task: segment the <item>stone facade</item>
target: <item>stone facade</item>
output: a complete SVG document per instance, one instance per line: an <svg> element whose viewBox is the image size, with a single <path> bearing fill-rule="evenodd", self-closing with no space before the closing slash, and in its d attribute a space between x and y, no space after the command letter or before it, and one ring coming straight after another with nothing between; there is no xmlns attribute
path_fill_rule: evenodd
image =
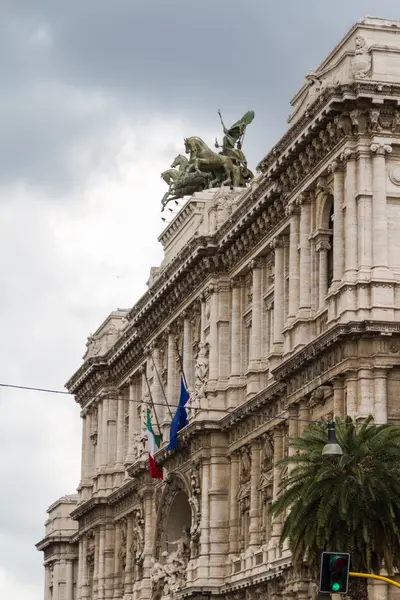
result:
<svg viewBox="0 0 400 600"><path fill-rule="evenodd" d="M258 598L304 600L316 595L305 564L302 572L293 572L287 548L278 548L282 521L270 519L269 505L277 496L283 473L276 462L290 451L288 439L303 432L308 420L373 414L377 423L400 423L400 110L400 23L368 18L355 25L295 96L289 130L259 165L259 175L246 190L209 190L192 196L160 237L166 255L160 267L151 269L147 292L131 310L114 312L89 340L83 364L66 385L82 408L82 470L77 500L62 500L48 511L60 510L57 540L49 530L38 548L45 552L46 580L45 600L156 600L172 598L251 600ZM190 424L181 432L179 452L167 452L171 407L176 406L179 390L179 351L191 395ZM156 458L164 470L164 481L149 479L145 435L145 410L150 406L165 438ZM394 598L385 586L374 586L375 598Z"/></svg>

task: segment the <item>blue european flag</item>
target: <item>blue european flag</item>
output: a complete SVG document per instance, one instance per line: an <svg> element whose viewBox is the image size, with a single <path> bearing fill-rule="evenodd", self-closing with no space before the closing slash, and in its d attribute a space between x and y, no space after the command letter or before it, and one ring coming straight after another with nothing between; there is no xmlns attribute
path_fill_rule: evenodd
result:
<svg viewBox="0 0 400 600"><path fill-rule="evenodd" d="M185 406L189 400L189 394L187 390L182 375L181 377L180 394L179 403L175 414L171 422L170 429L170 440L168 448L170 451L175 450L178 446L178 441L177 436L179 431L185 427L188 423L187 412Z"/></svg>

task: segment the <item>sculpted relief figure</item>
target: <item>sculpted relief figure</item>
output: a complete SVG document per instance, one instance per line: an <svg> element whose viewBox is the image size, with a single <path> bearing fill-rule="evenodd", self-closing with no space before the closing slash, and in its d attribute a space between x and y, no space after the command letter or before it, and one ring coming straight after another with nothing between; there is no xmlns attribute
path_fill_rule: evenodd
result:
<svg viewBox="0 0 400 600"><path fill-rule="evenodd" d="M189 158L179 154L174 160L170 168L162 173L161 177L169 187L162 200L162 211L170 201L175 201L187 195L191 195L204 189L224 186L235 187L245 187L254 176L247 165L247 160L242 150L243 141L247 127L254 119L254 111L249 111L229 128L225 127L220 110L218 111L223 129L224 136L221 147L216 139L215 147L222 150L218 153L214 152L200 137L194 136L184 139L185 151Z"/></svg>
<svg viewBox="0 0 400 600"><path fill-rule="evenodd" d="M199 344L197 358L195 368L195 383L194 390L191 397L191 406L195 409L191 411L191 414L195 414L197 410L201 408L201 401L206 398L206 388L208 379L209 367L209 353L208 344L201 342Z"/></svg>
<svg viewBox="0 0 400 600"><path fill-rule="evenodd" d="M352 60L352 71L355 79L363 79L369 75L371 70L372 64L372 59L369 48L367 47L365 39L361 36L357 36L355 42L355 52L354 56Z"/></svg>

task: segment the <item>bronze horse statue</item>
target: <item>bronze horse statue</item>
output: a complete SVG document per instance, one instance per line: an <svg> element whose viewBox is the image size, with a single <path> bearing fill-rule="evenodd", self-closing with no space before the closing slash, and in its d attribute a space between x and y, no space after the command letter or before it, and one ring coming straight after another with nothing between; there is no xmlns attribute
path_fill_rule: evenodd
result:
<svg viewBox="0 0 400 600"><path fill-rule="evenodd" d="M189 137L184 140L186 153L190 155L188 173L193 171L197 173L212 173L214 177L209 186L211 188L217 184L224 185L229 185L231 188L239 186L240 180L240 169L235 165L230 157L218 154L209 148L201 138L197 137ZM225 178L221 181L224 174Z"/></svg>

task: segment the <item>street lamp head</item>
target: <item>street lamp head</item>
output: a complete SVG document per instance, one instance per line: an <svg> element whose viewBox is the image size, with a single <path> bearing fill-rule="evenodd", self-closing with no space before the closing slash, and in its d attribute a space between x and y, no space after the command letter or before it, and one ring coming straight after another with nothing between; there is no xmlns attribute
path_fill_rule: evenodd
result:
<svg viewBox="0 0 400 600"><path fill-rule="evenodd" d="M334 422L330 422L328 425L328 441L323 448L322 453L323 456L342 456L343 452L340 446L337 441L336 434L336 426Z"/></svg>

